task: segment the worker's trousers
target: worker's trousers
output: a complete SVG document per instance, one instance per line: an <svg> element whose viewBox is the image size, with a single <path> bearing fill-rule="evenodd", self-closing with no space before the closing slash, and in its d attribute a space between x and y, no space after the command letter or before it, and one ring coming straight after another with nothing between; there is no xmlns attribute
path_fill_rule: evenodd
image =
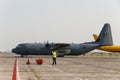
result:
<svg viewBox="0 0 120 80"><path fill-rule="evenodd" d="M53 58L53 62L52 65L54 65L55 64L56 66L56 58Z"/></svg>

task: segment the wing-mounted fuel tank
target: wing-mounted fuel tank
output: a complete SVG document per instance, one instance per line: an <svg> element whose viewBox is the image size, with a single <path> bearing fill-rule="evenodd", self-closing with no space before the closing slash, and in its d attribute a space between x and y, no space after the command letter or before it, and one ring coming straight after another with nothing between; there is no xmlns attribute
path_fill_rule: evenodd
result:
<svg viewBox="0 0 120 80"><path fill-rule="evenodd" d="M65 57L63 56L71 53L71 50L58 50L57 53L58 53L58 57Z"/></svg>

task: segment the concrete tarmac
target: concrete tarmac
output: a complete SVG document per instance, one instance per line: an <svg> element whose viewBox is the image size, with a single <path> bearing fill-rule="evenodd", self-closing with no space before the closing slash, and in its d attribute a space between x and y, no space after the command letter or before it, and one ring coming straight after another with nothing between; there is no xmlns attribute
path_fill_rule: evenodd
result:
<svg viewBox="0 0 120 80"><path fill-rule="evenodd" d="M52 64L52 60L51 56L43 56L39 55L33 56L29 56L30 65L27 65L26 62L28 61L28 57L26 57L22 58L15 54L11 53L0 53L0 80L12 80L13 75L13 71L15 59L17 59L17 63L16 80L120 80L120 55L118 58L117 56L111 57L113 56L107 57L109 56L105 57L101 56L96 57L82 56L72 56L58 57L57 60L57 65L50 65ZM35 60L39 58L42 58L44 61L45 62L41 65L36 64L36 62Z"/></svg>

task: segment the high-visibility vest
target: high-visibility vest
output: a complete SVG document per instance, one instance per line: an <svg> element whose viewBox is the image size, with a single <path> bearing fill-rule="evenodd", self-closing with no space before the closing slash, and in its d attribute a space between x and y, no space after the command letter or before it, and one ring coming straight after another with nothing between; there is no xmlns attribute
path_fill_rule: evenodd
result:
<svg viewBox="0 0 120 80"><path fill-rule="evenodd" d="M57 57L57 53L54 51L52 51L52 57L55 58Z"/></svg>

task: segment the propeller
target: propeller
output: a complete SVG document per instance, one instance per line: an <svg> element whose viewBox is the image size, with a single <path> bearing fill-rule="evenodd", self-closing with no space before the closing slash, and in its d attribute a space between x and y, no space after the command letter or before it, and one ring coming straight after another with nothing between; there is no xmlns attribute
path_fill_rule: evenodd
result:
<svg viewBox="0 0 120 80"><path fill-rule="evenodd" d="M47 41L45 45L46 47L52 50L54 50L54 43L52 43L54 42L50 43Z"/></svg>
<svg viewBox="0 0 120 80"><path fill-rule="evenodd" d="M47 47L51 46L50 45L48 40L45 45Z"/></svg>

